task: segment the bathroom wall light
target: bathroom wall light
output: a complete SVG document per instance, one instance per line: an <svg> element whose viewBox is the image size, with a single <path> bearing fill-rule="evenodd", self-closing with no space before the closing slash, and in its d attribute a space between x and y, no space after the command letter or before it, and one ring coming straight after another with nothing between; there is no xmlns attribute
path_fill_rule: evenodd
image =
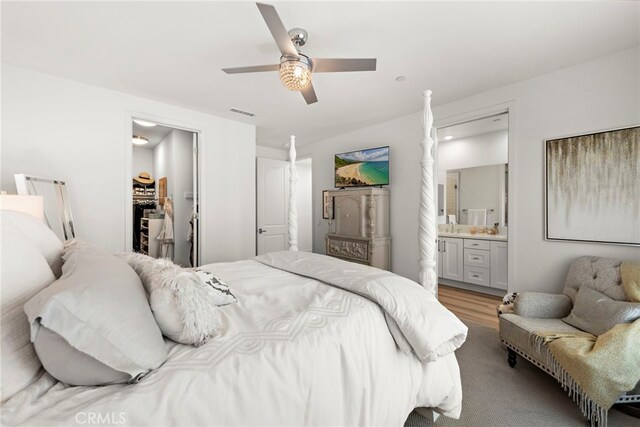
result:
<svg viewBox="0 0 640 427"><path fill-rule="evenodd" d="M154 127L158 124L149 121L137 119L133 119L134 122L141 126L146 127Z"/></svg>
<svg viewBox="0 0 640 427"><path fill-rule="evenodd" d="M132 139L132 143L136 145L144 145L149 143L149 139L145 137L136 135L134 135Z"/></svg>
<svg viewBox="0 0 640 427"><path fill-rule="evenodd" d="M443 139L447 141L453 139L453 136L449 135L446 136L445 135Z"/></svg>

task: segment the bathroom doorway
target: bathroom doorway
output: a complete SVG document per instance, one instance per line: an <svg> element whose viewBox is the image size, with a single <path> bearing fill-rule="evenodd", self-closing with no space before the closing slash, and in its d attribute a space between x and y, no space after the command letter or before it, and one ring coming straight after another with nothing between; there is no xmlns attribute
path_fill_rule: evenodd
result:
<svg viewBox="0 0 640 427"><path fill-rule="evenodd" d="M437 128L437 146L436 155L438 194L438 269L439 283L455 287L501 296L508 290L510 258L509 213L509 142L510 134L509 113L507 109L480 116L451 122Z"/></svg>
<svg viewBox="0 0 640 427"><path fill-rule="evenodd" d="M141 118L133 117L131 124L132 133L130 141L131 155L130 186L131 184L130 250L158 258L167 258L184 267L194 267L199 265L199 259L198 148L199 132L184 129Z"/></svg>

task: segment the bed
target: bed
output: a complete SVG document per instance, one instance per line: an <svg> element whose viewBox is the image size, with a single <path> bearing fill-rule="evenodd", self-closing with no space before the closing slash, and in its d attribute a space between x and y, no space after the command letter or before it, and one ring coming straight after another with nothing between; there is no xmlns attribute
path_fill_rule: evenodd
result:
<svg viewBox="0 0 640 427"><path fill-rule="evenodd" d="M85 424L118 425L403 425L413 408L428 408L436 413L455 418L460 416L462 397L459 369L454 352L466 339L466 327L436 300L433 249L430 243L431 219L421 217L421 285L388 272L327 257L290 250L236 262L209 264L201 268L215 274L230 285L239 302L221 308L225 334L197 348L165 340L168 356L163 365L136 383L99 386L69 386L59 382L41 368L26 387L3 394L2 421L4 425L72 425ZM14 325L24 317L19 310L25 299L37 290L25 264L21 289L2 289L3 326L12 323L11 338L3 331L3 343L18 350L10 354L3 353L3 381L32 361L33 352L20 334L28 334L28 325ZM430 93L425 93L425 131L421 214L431 215L435 226L432 191L423 187L433 163L429 164L431 116L429 105ZM290 233L290 249L295 249L296 230ZM296 211L290 211L290 226L295 227ZM2 274L21 275L15 266ZM292 167L295 172L295 148L292 140Z"/></svg>

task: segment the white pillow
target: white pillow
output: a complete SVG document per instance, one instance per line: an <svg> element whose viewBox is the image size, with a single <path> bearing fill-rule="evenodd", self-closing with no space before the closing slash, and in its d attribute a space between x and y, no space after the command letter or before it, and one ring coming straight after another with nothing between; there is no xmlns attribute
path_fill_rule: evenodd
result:
<svg viewBox="0 0 640 427"><path fill-rule="evenodd" d="M18 229L27 237L42 254L48 263L56 278L60 277L63 262L62 258L63 250L63 243L51 229L41 220L27 213L8 210L2 210L1 213L3 220L14 225Z"/></svg>
<svg viewBox="0 0 640 427"><path fill-rule="evenodd" d="M164 335L172 340L185 344L201 345L222 333L222 325L218 306L226 305L237 301L227 286L210 273L189 269L183 269L177 266L167 259L156 259L145 255L134 253L123 253L118 255L129 263L138 274L149 295L149 302L157 323Z"/></svg>
<svg viewBox="0 0 640 427"><path fill-rule="evenodd" d="M25 309L31 325L31 338L36 344L36 350L45 368L53 376L63 382L74 385L96 385L137 380L150 371L157 368L166 360L167 354L162 336L150 310L143 287L137 275L125 262L110 254L85 245L70 244L65 253L62 277L27 302ZM58 346L39 341L55 342L42 326L58 335L73 348L64 350L60 345L64 341L58 340ZM92 357L98 363L105 365L98 373L85 358L79 359L82 354Z"/></svg>
<svg viewBox="0 0 640 427"><path fill-rule="evenodd" d="M23 310L24 303L56 279L44 257L31 241L10 222L5 221L4 215L0 218L1 244L1 257L0 294L1 304L0 313L1 330L0 347L1 351L0 394L3 402L38 378L42 372L42 366L29 339L29 322Z"/></svg>

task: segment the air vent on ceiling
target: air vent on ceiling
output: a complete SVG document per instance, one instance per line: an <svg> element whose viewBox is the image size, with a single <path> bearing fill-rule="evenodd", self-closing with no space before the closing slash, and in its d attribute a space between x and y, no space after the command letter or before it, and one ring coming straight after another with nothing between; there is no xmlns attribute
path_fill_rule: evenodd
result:
<svg viewBox="0 0 640 427"><path fill-rule="evenodd" d="M239 114L244 115L250 117L254 117L255 115L256 114L252 113L237 109L233 108L229 111Z"/></svg>

